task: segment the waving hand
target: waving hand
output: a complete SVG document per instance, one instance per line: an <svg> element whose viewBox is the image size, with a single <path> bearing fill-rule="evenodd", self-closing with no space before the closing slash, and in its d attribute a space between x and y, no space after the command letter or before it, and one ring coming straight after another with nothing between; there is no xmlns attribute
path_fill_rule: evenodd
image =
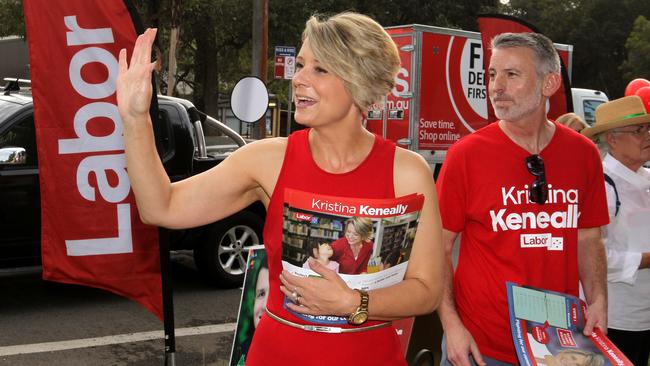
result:
<svg viewBox="0 0 650 366"><path fill-rule="evenodd" d="M131 120L142 118L142 116L148 114L152 95L152 85L151 76L156 62L151 62L151 57L152 45L156 35L157 29L147 29L144 33L137 38L131 58L130 63L127 65L127 53L125 49L122 49L119 54L119 72L117 82L117 92L118 108L124 122L127 123Z"/></svg>

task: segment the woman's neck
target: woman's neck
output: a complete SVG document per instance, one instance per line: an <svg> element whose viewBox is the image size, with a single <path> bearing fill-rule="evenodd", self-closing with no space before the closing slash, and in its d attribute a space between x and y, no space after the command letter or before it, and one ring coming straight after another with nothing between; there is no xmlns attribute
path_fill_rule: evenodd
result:
<svg viewBox="0 0 650 366"><path fill-rule="evenodd" d="M340 130L335 131L331 129L311 129L309 136L309 143L311 152L314 160L319 167L324 170L331 173L345 173L354 170L366 159L373 147L375 136L367 130L359 123L342 133Z"/></svg>

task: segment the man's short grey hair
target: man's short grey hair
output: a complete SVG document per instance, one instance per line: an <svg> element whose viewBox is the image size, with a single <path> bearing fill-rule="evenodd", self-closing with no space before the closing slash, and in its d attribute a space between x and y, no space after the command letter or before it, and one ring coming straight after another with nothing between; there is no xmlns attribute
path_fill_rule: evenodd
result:
<svg viewBox="0 0 650 366"><path fill-rule="evenodd" d="M607 135L612 131L606 131L602 133L600 133L597 137L596 144L600 152L601 158L605 158L603 157L610 151L610 147L607 141Z"/></svg>
<svg viewBox="0 0 650 366"><path fill-rule="evenodd" d="M560 73L560 58L551 40L547 37L539 33L503 33L494 37L491 42L491 49L522 47L531 49L534 53L538 61L536 67L538 74L542 76L547 74L556 73Z"/></svg>

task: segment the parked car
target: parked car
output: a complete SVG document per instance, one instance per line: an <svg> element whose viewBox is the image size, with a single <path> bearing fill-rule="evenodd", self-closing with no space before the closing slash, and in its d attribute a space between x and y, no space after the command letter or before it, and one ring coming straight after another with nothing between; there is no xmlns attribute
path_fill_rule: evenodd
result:
<svg viewBox="0 0 650 366"><path fill-rule="evenodd" d="M595 110L599 105L609 101L608 97L604 92L590 89L572 88L572 101L575 113L591 126L595 121Z"/></svg>
<svg viewBox="0 0 650 366"><path fill-rule="evenodd" d="M37 154L32 97L29 93L17 91L15 85L0 95L0 267L32 265L40 263L40 198ZM171 181L177 181L207 170L221 162L236 149L246 143L242 137L225 125L197 110L191 102L178 98L158 96L159 120L154 129L158 151ZM233 287L241 285L245 271L248 248L261 243L265 211L263 205L258 202L229 217L205 226L186 230L170 230L170 245L172 250L189 249L193 251L196 266L206 280L221 287ZM210 132L208 136L204 136L204 129Z"/></svg>

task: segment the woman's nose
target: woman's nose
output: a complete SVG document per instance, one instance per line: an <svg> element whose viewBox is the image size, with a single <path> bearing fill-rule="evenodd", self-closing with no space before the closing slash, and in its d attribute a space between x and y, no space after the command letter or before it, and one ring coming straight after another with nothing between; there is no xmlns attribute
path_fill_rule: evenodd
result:
<svg viewBox="0 0 650 366"><path fill-rule="evenodd" d="M296 70L292 78L292 84L295 89L299 86L305 86L307 85L307 81L304 72L303 74L303 69L300 69Z"/></svg>

